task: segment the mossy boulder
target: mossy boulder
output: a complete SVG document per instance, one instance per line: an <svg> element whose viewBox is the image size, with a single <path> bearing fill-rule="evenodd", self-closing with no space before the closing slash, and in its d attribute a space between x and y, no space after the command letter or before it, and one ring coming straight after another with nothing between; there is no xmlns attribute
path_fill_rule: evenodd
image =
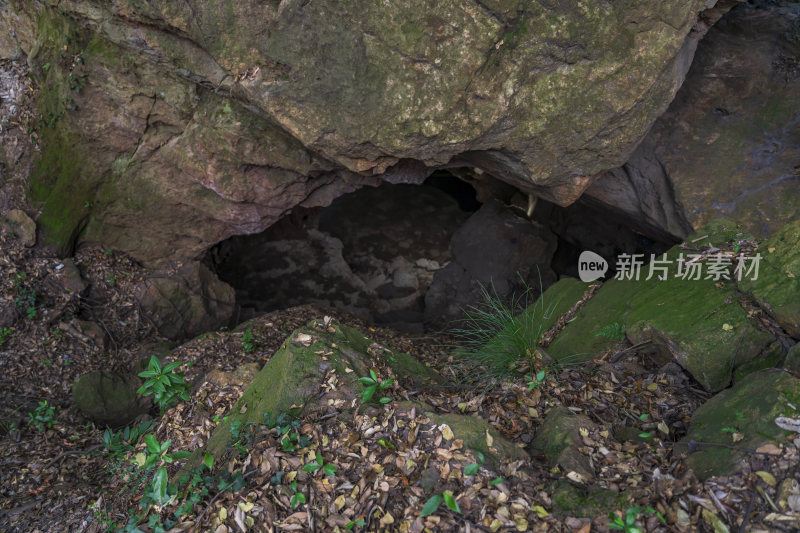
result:
<svg viewBox="0 0 800 533"><path fill-rule="evenodd" d="M504 437L486 421L478 417L452 413L440 414L429 411L424 411L434 424L440 426L445 423L453 432L454 438L463 440L465 448L482 452L489 462L493 463L499 460L514 460L525 459L529 457L526 451Z"/></svg>
<svg viewBox="0 0 800 533"><path fill-rule="evenodd" d="M782 416L797 418L800 413L797 409L800 405L800 380L783 370L772 369L748 375L729 389L721 392L710 399L694 413L687 436L682 440L683 446L677 446L676 450L682 452L691 447L688 464L702 480L717 475L726 475L734 472L745 452L729 448L733 446L744 449L755 449L766 443L779 443L790 433L777 426L774 419ZM734 430L744 437L734 443L732 436ZM692 444L706 442L712 445ZM716 446L712 443L718 443L723 446Z"/></svg>
<svg viewBox="0 0 800 533"><path fill-rule="evenodd" d="M678 276L678 262L681 257L687 259L690 252L677 246L658 259L667 270L659 270L657 263L651 276L649 265L643 264L638 279L611 279L604 284L549 346L548 353L559 361L588 360L626 338L634 344L651 343L666 357L673 358L685 368L708 390L717 391L729 385L735 369L757 359L773 341L772 335L757 328L742 306L733 280L709 278L705 269L698 280ZM703 237L702 244L722 246L740 234L734 224L727 221L718 221L695 233L695 238ZM702 265L708 269L709 259Z"/></svg>
<svg viewBox="0 0 800 533"><path fill-rule="evenodd" d="M753 297L792 337L800 339L800 220L786 225L771 238L763 242L757 250L761 257L758 276L746 277L739 283L740 289Z"/></svg>
<svg viewBox="0 0 800 533"><path fill-rule="evenodd" d="M559 465L565 473L575 472L588 482L594 478L594 471L588 457L580 449L583 445L581 434L581 429L590 430L595 427L595 423L585 416L576 414L564 406L558 406L551 408L529 447L547 456L551 463Z"/></svg>
<svg viewBox="0 0 800 533"><path fill-rule="evenodd" d="M79 377L72 386L73 405L88 418L99 425L115 428L125 426L148 410L147 402L135 393L141 383L138 378L109 371L97 370Z"/></svg>
<svg viewBox="0 0 800 533"><path fill-rule="evenodd" d="M601 515L605 517L608 513L621 509L625 509L630 505L630 501L626 493L619 493L599 487L578 487L564 480L557 481L550 492L553 503L555 513L562 516L584 517L593 518Z"/></svg>
<svg viewBox="0 0 800 533"><path fill-rule="evenodd" d="M418 383L436 383L439 378L433 371L414 361L410 355L392 351L373 342L354 329L339 323L315 320L293 332L258 373L223 422L213 431L205 450L217 457L223 453L230 436L231 424L263 423L265 412L273 416L286 413L296 416L310 413L320 407L325 408L328 400L339 400L350 406L360 405L359 393L364 389L357 378L369 376L370 370L380 367L389 368L397 379L403 380L409 371L416 373L411 377ZM335 390L324 390L335 376ZM196 455L189 463L194 464L199 460ZM384 375L381 379L390 378Z"/></svg>
<svg viewBox="0 0 800 533"><path fill-rule="evenodd" d="M797 343L790 348L788 352L784 361L784 368L796 372L800 373L800 343Z"/></svg>

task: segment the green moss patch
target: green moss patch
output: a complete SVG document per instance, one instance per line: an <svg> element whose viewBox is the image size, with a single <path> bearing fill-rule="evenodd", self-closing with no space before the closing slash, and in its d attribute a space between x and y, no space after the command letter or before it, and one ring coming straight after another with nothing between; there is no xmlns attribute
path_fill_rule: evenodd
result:
<svg viewBox="0 0 800 533"><path fill-rule="evenodd" d="M733 446L745 449L754 449L768 442L780 442L788 433L774 423L775 418L781 416L797 417L799 413L792 406L800 406L800 381L784 371L772 369L748 375L739 383L713 397L695 412L688 434L683 441L687 446L676 446L677 451L687 451L688 441L718 443L725 446L696 445L698 450L688 456L688 464L702 480L717 475L726 475L735 471L744 452L726 447ZM734 430L744 437L734 444L732 437Z"/></svg>
<svg viewBox="0 0 800 533"><path fill-rule="evenodd" d="M740 289L754 297L761 306L793 337L800 338L800 221L796 221L785 226L771 238L761 244L757 251L762 256L757 280L746 276L739 284Z"/></svg>

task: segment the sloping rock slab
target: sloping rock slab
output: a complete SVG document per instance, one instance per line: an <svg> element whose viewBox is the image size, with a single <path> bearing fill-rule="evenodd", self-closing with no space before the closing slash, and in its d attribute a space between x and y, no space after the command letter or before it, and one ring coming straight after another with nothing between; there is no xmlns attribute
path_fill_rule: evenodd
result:
<svg viewBox="0 0 800 533"><path fill-rule="evenodd" d="M558 361L577 361L590 359L618 342L619 338L609 338L608 329L614 329L634 344L651 342L666 356L674 359L708 390L719 391L730 384L734 369L758 357L774 339L770 334L756 328L739 301L735 286L730 281L710 279L685 279L677 277L677 258L685 251L675 246L666 254L667 280L657 279L663 272L656 270L648 281L649 269L644 265L639 279L610 279L576 315L548 348L548 353ZM729 224L716 224L709 230L696 232L706 236L702 243L725 244L734 231Z"/></svg>
<svg viewBox="0 0 800 533"><path fill-rule="evenodd" d="M329 399L351 408L360 405L359 394L364 387L357 381L359 377L369 376L370 370L385 365L401 376L411 372L419 382L435 383L439 377L407 354L392 352L375 344L355 330L338 323L315 320L291 334L260 371L231 410L229 416L213 432L205 448L217 457L222 453L229 438L231 423L263 423L265 412L275 416L281 413L308 414L318 406L326 406ZM332 390L325 378L330 371L335 377L336 387Z"/></svg>
<svg viewBox="0 0 800 533"><path fill-rule="evenodd" d="M791 336L800 339L800 221L796 221L785 226L771 238L761 244L758 251L762 258L758 279L745 278L739 284L740 289L752 295L758 302Z"/></svg>
<svg viewBox="0 0 800 533"><path fill-rule="evenodd" d="M727 447L732 446L745 449L755 449L766 443L779 443L790 433L774 424L777 417L797 418L800 414L796 408L800 406L800 380L781 370L767 370L746 376L741 382L713 397L694 413L688 435L681 441L687 446L679 446L675 449L681 453L689 448L688 464L702 480L712 476L732 474L744 452ZM729 429L736 429L744 438L734 443ZM718 443L722 446L691 444L701 442Z"/></svg>

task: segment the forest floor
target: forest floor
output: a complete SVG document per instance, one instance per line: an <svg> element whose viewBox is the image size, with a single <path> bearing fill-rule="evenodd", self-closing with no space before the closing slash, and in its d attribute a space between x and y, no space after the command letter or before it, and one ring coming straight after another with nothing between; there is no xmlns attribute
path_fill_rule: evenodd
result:
<svg viewBox="0 0 800 533"><path fill-rule="evenodd" d="M552 367L541 385L530 388L523 376L513 376L493 386L466 385L456 371L448 335L413 336L370 326L340 312L305 306L266 314L252 322L252 339L243 341L243 331L212 332L172 350L165 360L194 361L184 376L192 384L191 397L160 416L152 412L152 431L159 443L171 439L171 451L196 449L240 396L246 384L224 376L248 363L264 364L296 328L329 314L380 344L413 355L448 379L443 386L421 386L399 375L389 404L356 411L351 417L336 416L336 405L326 415L300 419L298 429L335 469L307 471L307 452L286 453L271 432L249 442L224 466L230 474L242 473L232 491L213 486L176 515L176 504L149 513L173 531L333 531L337 530L436 531L608 531L610 510L637 515L642 531L792 531L797 523L783 522L777 486L784 478L800 479L797 440L769 454L747 454L739 474L700 482L686 466L687 446L675 445L683 437L694 410L710 397L673 365L664 367L632 349L624 353L598 353L595 361L580 366ZM73 259L88 287L84 296L64 288L62 260L37 248L27 248L0 228L0 312L17 314L13 324L0 331L0 532L103 531L124 527L141 497L134 462L146 446L142 441L124 454L111 454L103 444L104 428L94 426L73 409L70 388L78 376L99 368L132 372L140 362L168 345L141 311L132 290L149 273L123 254L99 248L81 248ZM422 414L396 408L402 398L426 403L439 413L469 414L483 419L521 448L531 441L550 408L561 404L595 423L582 429L583 451L590 458L597 477L590 483L611 497L602 503L586 493L585 480L571 478L541 455L487 464ZM428 516L421 516L432 485L446 501ZM613 437L625 425L641 427L646 436L619 441ZM38 411L46 421L48 407L55 408L51 420L38 427L29 414ZM138 527L151 532L145 520Z"/></svg>

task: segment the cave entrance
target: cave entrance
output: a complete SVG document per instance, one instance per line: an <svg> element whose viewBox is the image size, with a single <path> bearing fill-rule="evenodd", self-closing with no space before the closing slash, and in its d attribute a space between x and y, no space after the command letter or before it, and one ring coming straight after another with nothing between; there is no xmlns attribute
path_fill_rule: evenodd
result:
<svg viewBox="0 0 800 533"><path fill-rule="evenodd" d="M463 309L480 301L482 287L491 285L501 299L510 300L531 289L533 297L561 277L577 277L578 256L582 250L592 250L607 259L612 275L616 257L622 253L660 253L675 243L649 239L629 222L606 210L581 200L565 209L540 199L529 217L525 210L531 206L528 196L496 179L463 169L436 172L420 185L385 183L343 195L324 208L297 208L261 234L234 237L219 244L210 253L210 263L221 279L235 288L240 322L266 312L309 304L344 310L369 322L411 332L445 328L462 316Z"/></svg>
<svg viewBox="0 0 800 533"><path fill-rule="evenodd" d="M366 187L338 198L325 208L297 209L260 234L232 237L212 249L211 260L219 277L234 287L241 312L238 320L245 320L264 312L305 304L315 304L344 310L372 323L388 325L407 331L421 331L423 327L426 294L436 272L451 260L450 240L454 232L481 206L471 185L449 173L438 171L420 185L386 183L374 188Z"/></svg>

